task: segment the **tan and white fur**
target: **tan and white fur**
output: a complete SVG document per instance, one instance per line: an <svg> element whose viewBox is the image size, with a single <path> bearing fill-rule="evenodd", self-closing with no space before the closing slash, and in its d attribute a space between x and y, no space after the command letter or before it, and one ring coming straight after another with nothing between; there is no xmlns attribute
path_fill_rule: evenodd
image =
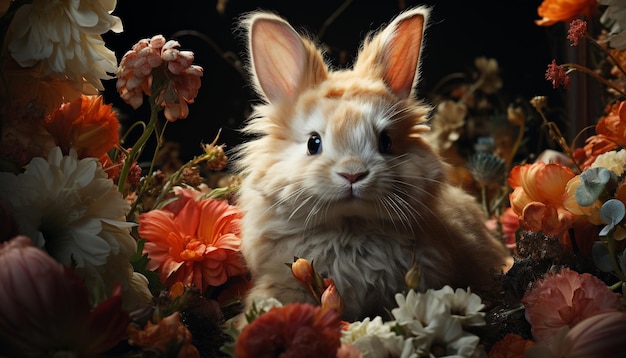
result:
<svg viewBox="0 0 626 358"><path fill-rule="evenodd" d="M429 130L425 123L429 107L414 98L414 88L418 80L428 8L418 7L402 12L388 25L365 40L352 69L330 69L315 42L297 32L287 21L272 13L259 11L247 15L241 23L247 35L251 81L262 103L256 105L244 131L256 137L239 147L235 163L242 179L238 203L244 214L242 222L242 251L250 271L253 285L246 300L247 305L259 298L275 297L282 302L313 302L312 298L294 278L286 264L298 256L312 261L316 271L333 278L345 305L344 319L349 320L384 314L396 306L394 294L408 290L403 277L416 261L421 266L420 289L448 286L481 289L492 283L491 271L504 265L505 249L484 226L484 215L473 197L447 182L444 163L421 135Z"/></svg>

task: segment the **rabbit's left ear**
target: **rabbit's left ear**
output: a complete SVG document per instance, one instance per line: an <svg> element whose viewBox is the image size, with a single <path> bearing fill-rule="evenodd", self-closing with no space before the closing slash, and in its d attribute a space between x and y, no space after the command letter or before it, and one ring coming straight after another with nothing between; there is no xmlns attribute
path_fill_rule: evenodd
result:
<svg viewBox="0 0 626 358"><path fill-rule="evenodd" d="M372 69L376 69L374 73L380 76L390 89L400 98L406 98L410 96L418 80L420 59L423 43L424 32L429 11L428 7L417 7L404 12L394 19L391 23L365 43L355 65L355 70L360 70L371 73Z"/></svg>

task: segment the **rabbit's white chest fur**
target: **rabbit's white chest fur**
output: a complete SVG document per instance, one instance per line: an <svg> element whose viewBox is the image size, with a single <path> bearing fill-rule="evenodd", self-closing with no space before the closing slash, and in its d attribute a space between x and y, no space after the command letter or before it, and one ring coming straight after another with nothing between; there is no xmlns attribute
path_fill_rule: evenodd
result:
<svg viewBox="0 0 626 358"><path fill-rule="evenodd" d="M236 164L242 179L237 203L245 213L242 222L242 250L251 274L253 286L246 301L247 306L259 298L273 297L284 303L299 301L314 302L309 294L295 279L286 264L298 256L311 261L317 271L333 279L345 304L345 319L355 319L384 314L395 307L394 294L407 290L403 278L415 261L420 265L420 289L438 288L444 285L484 288L492 282L490 272L504 262L505 252L503 245L492 237L484 225L484 217L474 198L448 183L444 174L445 165L421 135L428 129L424 124L428 108L412 97L418 69L426 9L416 8L403 13L384 29L365 42L352 69L333 71L328 68L316 46L309 40L300 36L287 22L273 14L260 12L251 14L244 22L249 35L250 66L253 84L264 103L255 106L253 115L243 131L257 136L239 148Z"/></svg>

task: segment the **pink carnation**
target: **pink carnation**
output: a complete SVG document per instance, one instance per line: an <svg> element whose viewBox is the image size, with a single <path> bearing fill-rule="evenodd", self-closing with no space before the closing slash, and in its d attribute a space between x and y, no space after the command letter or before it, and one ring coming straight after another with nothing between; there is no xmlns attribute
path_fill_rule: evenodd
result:
<svg viewBox="0 0 626 358"><path fill-rule="evenodd" d="M620 306L621 295L611 291L606 284L596 277L588 273L581 274L569 269L564 269L559 272L549 272L544 279L536 281L533 287L524 295L522 302L526 308L525 317L531 325L532 334L538 343L551 341L563 327L572 327L581 321L596 314L611 311L617 311Z"/></svg>

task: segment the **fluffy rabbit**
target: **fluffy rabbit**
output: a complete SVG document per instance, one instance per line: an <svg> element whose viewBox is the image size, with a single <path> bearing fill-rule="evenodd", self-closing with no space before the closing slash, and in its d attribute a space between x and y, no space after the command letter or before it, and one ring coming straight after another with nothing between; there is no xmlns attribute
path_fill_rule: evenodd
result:
<svg viewBox="0 0 626 358"><path fill-rule="evenodd" d="M245 304L262 297L275 297L283 303L313 301L285 264L300 256L313 262L316 271L333 278L345 305L344 319L350 320L385 315L395 305L394 294L408 290L403 277L416 261L421 267L420 289L439 288L444 285L481 290L492 282L492 271L503 265L506 252L503 245L490 234L484 225L484 215L472 196L449 184L445 176L445 165L421 135L429 130L425 123L429 108L414 98L428 8L418 7L402 13L383 29L373 34L364 42L352 69L334 70L329 68L316 44L296 31L288 22L274 14L260 11L249 14L241 23L247 36L251 81L261 101L243 130L255 137L238 148L234 162L242 179L237 203L245 213L242 222L242 250L251 274L253 284Z"/></svg>

